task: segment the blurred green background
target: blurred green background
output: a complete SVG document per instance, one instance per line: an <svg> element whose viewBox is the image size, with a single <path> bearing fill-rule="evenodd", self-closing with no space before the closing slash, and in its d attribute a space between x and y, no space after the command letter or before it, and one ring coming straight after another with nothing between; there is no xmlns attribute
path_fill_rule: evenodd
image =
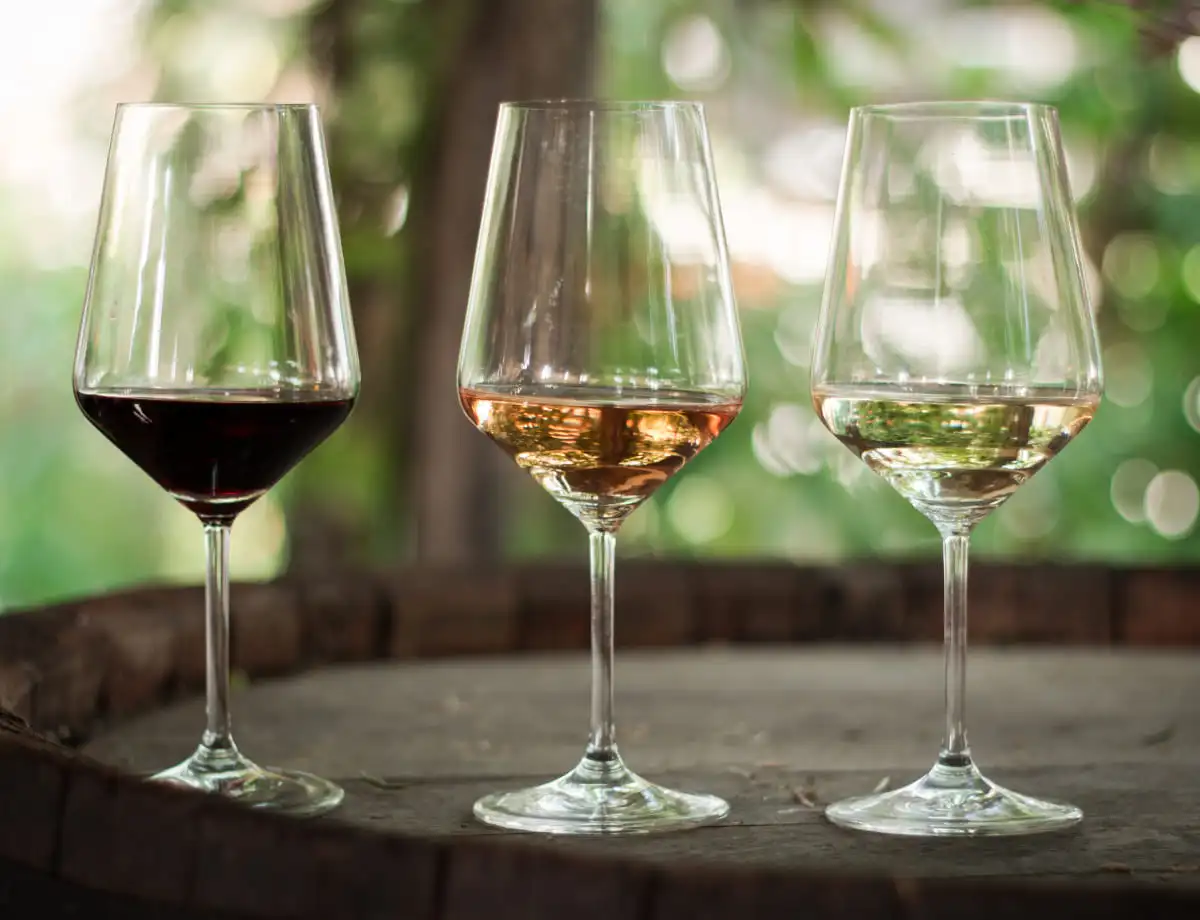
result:
<svg viewBox="0 0 1200 920"><path fill-rule="evenodd" d="M853 557L915 557L937 552L934 528L825 433L813 415L807 393L809 338L818 306L849 105L929 97L1029 99L1059 105L1101 328L1107 377L1106 403L1083 437L977 531L979 556L1095 560L1115 564L1194 563L1200 555L1200 96L1200 41L1186 25L1185 4L1160 4L1149 14L1119 3L969 3L950 0L255 0L45 0L11 8L0 36L0 307L5 355L0 402L0 607L14 608L146 581L200 581L203 561L200 525L89 427L72 403L70 367L113 105L121 100L317 101L325 114L366 377L361 405L349 424L236 524L234 576L267 579L293 565L312 570L416 560L464 563L540 555L583 556L583 529L472 429L455 407L452 367L496 104L506 94L697 98L707 103L753 381L746 411L727 434L629 520L620 543L625 554L780 558L830 562Z"/></svg>

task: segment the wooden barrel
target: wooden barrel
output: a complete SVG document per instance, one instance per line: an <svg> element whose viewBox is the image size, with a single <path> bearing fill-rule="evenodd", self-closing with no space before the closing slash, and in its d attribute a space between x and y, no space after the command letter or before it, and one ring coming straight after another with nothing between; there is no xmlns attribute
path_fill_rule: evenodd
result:
<svg viewBox="0 0 1200 920"><path fill-rule="evenodd" d="M846 832L824 823L819 809L828 799L915 777L936 749L940 695L938 653L922 641L940 638L940 573L934 565L801 567L625 562L619 579L618 644L618 696L622 745L636 770L731 799L734 814L720 826L657 837L567 840L500 834L469 819L475 796L565 771L581 751L586 715L587 578L578 566L524 566L489 572L408 571L395 575L234 586L233 658L240 688L233 698L238 737L252 757L321 771L345 781L348 801L334 816L305 822L250 811L216 799L142 782L132 774L185 756L198 735L203 665L202 596L197 588L149 588L0 617L0 904L5 916L161 918L629 918L633 920L1017 917L1036 907L1080 917L1200 917L1200 665L1188 647L1200 644L1199 572L977 565L972 574L973 712L976 746L995 778L1027 791L1072 799L1089 815L1080 831L1015 840L915 842Z"/></svg>

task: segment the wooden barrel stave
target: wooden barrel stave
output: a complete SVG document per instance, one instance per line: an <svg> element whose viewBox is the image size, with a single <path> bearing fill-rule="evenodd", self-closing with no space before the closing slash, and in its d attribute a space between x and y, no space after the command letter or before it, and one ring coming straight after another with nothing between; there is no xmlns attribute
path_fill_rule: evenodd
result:
<svg viewBox="0 0 1200 920"><path fill-rule="evenodd" d="M0 905L36 896L41 916L207 917L412 917L416 920L559 916L661 920L793 916L930 917L1013 917L1038 907L1055 906L1066 915L1195 917L1200 891L1186 870L1155 885L1114 872L1100 879L955 879L819 872L775 866L706 865L624 855L616 848L567 850L556 842L376 832L331 821L301 822L246 811L227 803L141 782L94 761L69 747L120 720L198 691L203 679L202 596L196 588L152 587L0 617L0 836ZM348 575L342 580L235 586L234 666L256 680L334 662L493 654L552 648L580 649L586 644L586 574L581 567L520 566L481 574L415 570L383 576ZM919 641L937 637L940 622L938 572L930 565L818 568L630 562L622 569L620 636L626 646L880 639ZM973 573L973 638L995 643L1028 642L1182 646L1200 644L1200 619L1193 611L1200 573L1170 570L1109 571L1088 566L978 566Z"/></svg>

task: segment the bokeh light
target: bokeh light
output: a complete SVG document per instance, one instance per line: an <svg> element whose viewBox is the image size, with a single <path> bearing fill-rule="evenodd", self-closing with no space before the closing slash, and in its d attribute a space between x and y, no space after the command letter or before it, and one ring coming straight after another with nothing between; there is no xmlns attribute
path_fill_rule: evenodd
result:
<svg viewBox="0 0 1200 920"><path fill-rule="evenodd" d="M810 476L819 473L826 462L833 458L834 464L845 456L861 467L861 462L851 456L825 428L810 406L791 403L781 403L773 407L766 421L756 425L752 435L752 446L759 463L769 472L780 477L796 474Z"/></svg>
<svg viewBox="0 0 1200 920"><path fill-rule="evenodd" d="M1078 42L1070 25L1057 11L1046 8L1007 4L958 10L943 16L931 35L927 51L956 66L992 70L1004 74L1010 84L1028 91L1040 91L1059 84L1072 74L1079 62Z"/></svg>
<svg viewBox="0 0 1200 920"><path fill-rule="evenodd" d="M1169 539L1179 539L1188 535L1194 527L1200 508L1200 492L1194 480L1188 473L1178 470L1166 470L1157 474L1146 489L1145 498L1145 517L1148 524L1160 535Z"/></svg>
<svg viewBox="0 0 1200 920"><path fill-rule="evenodd" d="M1200 303L1200 243L1190 248L1183 257L1181 264L1181 280L1188 295L1193 301Z"/></svg>
<svg viewBox="0 0 1200 920"><path fill-rule="evenodd" d="M1100 322L1109 404L1062 460L1021 489L984 536L984 551L1088 557L1105 562L1193 561L1200 546L1193 503L1200 472L1200 366L1190 342L1200 299L1200 140L1190 119L1200 87L1200 37L1185 38L1171 58L1146 59L1133 22L1098 4L982 4L961 0L711 4L698 0L602 0L596 93L613 99L681 95L705 102L753 385L742 420L697 464L628 521L622 538L656 554L718 552L831 560L852 556L936 553L928 525L818 423L807 400L807 369L829 249L849 105L923 98L1058 99L1071 190L1080 207L1085 281ZM355 286L383 294L354 302L363 319L388 300L398 320L377 325L412 330L420 298L408 299L412 190L429 195L431 170L412 151L454 99L398 26L437 4L387 0L345 4L350 76L332 76L312 28L322 0L45 0L12 6L0 37L0 116L8 132L0 151L0 260L15 267L5 278L4 340L17 345L0 402L12 446L5 453L8 486L0 498L0 584L22 603L160 577L198 581L204 552L194 522L80 420L62 376L73 344L114 102L148 98L320 101L328 119L347 257ZM232 563L239 577L267 577L286 563L285 487L238 524ZM952 306L943 316L903 309L872 331L888 345L931 357L968 347ZM952 191L1027 204L1037 184L976 150L953 148L969 173ZM343 450L362 494L404 493L394 447L369 437ZM695 215L659 195L652 218L675 255L705 251ZM390 552L402 508L367 501L347 514L366 544ZM968 262L977 243L948 226L937 240L948 268ZM308 502L332 489L336 462L297 479L292 498ZM231 278L241 269L239 240L231 232L214 253L213 272ZM524 533L561 533L548 525L525 529L526 517L559 512L507 495ZM1040 257L1013 264L1052 297L1050 261ZM558 552L557 537L521 537L518 553ZM917 189L918 175L896 168L886 176L892 190ZM697 277L685 270L671 279L682 299ZM395 418L414 418L397 393Z"/></svg>
<svg viewBox="0 0 1200 920"><path fill-rule="evenodd" d="M1200 375L1191 380L1184 392L1182 402L1183 413L1189 425L1196 431L1200 433Z"/></svg>
<svg viewBox="0 0 1200 920"><path fill-rule="evenodd" d="M1145 522L1145 504L1147 488L1158 472L1158 467L1148 459L1138 457L1125 460L1118 466L1111 479L1110 492L1111 501L1118 514L1131 524L1139 524Z"/></svg>
<svg viewBox="0 0 1200 920"><path fill-rule="evenodd" d="M1067 163L1068 178L1073 199L1079 201L1087 197L1095 187L1098 169L1098 158L1094 143L1090 141L1067 139L1064 143L1064 151Z"/></svg>
<svg viewBox="0 0 1200 920"><path fill-rule="evenodd" d="M1024 484L1016 495L1007 504L999 515L999 525L1019 541L1032 541L1044 538L1053 533L1060 520L1062 503L1058 485L1052 477L1037 476Z"/></svg>
<svg viewBox="0 0 1200 920"><path fill-rule="evenodd" d="M768 179L783 192L798 199L834 202L840 184L843 154L846 136L846 124L821 121L803 124L783 134L770 145L764 156L764 172Z"/></svg>
<svg viewBox="0 0 1200 920"><path fill-rule="evenodd" d="M387 206L385 210L383 231L385 236L391 237L403 229L408 217L410 200L409 186L402 184L396 188L388 200Z"/></svg>
<svg viewBox="0 0 1200 920"><path fill-rule="evenodd" d="M663 43L662 54L663 69L676 85L686 91L710 91L719 87L728 76L730 68L729 56L723 36L711 18L703 15L692 15L681 19L671 27Z"/></svg>
<svg viewBox="0 0 1200 920"><path fill-rule="evenodd" d="M1138 233L1128 233L1115 237L1105 249L1101 267L1104 276L1122 296L1134 299L1145 297L1153 291L1158 281L1160 272L1160 259L1153 237Z"/></svg>
<svg viewBox="0 0 1200 920"><path fill-rule="evenodd" d="M1113 403L1124 408L1137 408L1151 395L1154 380L1152 367L1149 358L1141 344L1131 341L1114 344L1104 351L1103 359L1105 370L1105 397Z"/></svg>
<svg viewBox="0 0 1200 920"><path fill-rule="evenodd" d="M728 532L734 521L734 505L726 485L718 480L691 471L686 477L682 477L671 494L666 511L667 518L675 532L693 545L702 545L717 540Z"/></svg>
<svg viewBox="0 0 1200 920"><path fill-rule="evenodd" d="M1180 45L1177 52L1177 64L1180 75L1186 84L1196 92L1200 92L1200 36L1192 36L1185 39Z"/></svg>
<svg viewBox="0 0 1200 920"><path fill-rule="evenodd" d="M1146 165L1146 174L1152 185L1160 192L1170 195L1187 194L1196 187L1200 170L1200 146L1170 135L1160 133L1154 137L1149 147Z"/></svg>

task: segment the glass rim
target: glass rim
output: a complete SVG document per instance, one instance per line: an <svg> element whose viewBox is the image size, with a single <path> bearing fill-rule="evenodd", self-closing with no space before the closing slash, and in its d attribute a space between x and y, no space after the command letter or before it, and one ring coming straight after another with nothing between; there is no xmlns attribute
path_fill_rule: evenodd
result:
<svg viewBox="0 0 1200 920"><path fill-rule="evenodd" d="M850 111L853 118L858 119L874 117L901 121L942 120L963 119L1005 121L1010 120L1025 120L1036 115L1057 116L1057 109L1052 105L1021 101L991 100L918 100L905 102L870 104L853 107Z"/></svg>
<svg viewBox="0 0 1200 920"><path fill-rule="evenodd" d="M116 104L117 111L145 109L192 111L268 111L291 110L319 110L317 103L265 103L245 102L241 103L207 102L193 103L187 102L139 101L137 102L120 102Z"/></svg>
<svg viewBox="0 0 1200 920"><path fill-rule="evenodd" d="M500 103L500 110L517 111L577 111L622 112L634 113L649 111L669 111L679 109L703 110L703 103L689 100L616 100L580 97L582 98L541 98L504 101Z"/></svg>

